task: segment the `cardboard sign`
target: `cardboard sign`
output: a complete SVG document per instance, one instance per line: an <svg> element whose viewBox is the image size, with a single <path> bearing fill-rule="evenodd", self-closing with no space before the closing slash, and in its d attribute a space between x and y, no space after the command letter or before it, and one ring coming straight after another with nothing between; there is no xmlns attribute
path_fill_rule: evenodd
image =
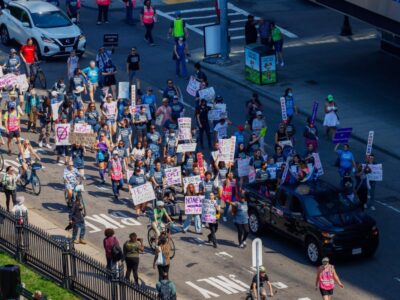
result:
<svg viewBox="0 0 400 300"><path fill-rule="evenodd" d="M209 87L209 88L198 90L200 99L204 99L208 102L213 102L215 98L215 91L213 87Z"/></svg>
<svg viewBox="0 0 400 300"><path fill-rule="evenodd" d="M0 88L8 87L9 86L14 87L16 85L17 81L17 76L12 73L8 73L0 78Z"/></svg>
<svg viewBox="0 0 400 300"><path fill-rule="evenodd" d="M171 168L166 168L165 170L166 182L166 186L179 185L181 185L182 181L181 172L181 167L175 167Z"/></svg>
<svg viewBox="0 0 400 300"><path fill-rule="evenodd" d="M119 41L119 35L116 33L112 34L104 34L103 37L103 46L107 47L112 46L116 46L117 48Z"/></svg>
<svg viewBox="0 0 400 300"><path fill-rule="evenodd" d="M249 162L250 162L250 158L246 158L244 159L239 159L238 162L238 176L241 177L248 176L250 171L250 167Z"/></svg>
<svg viewBox="0 0 400 300"><path fill-rule="evenodd" d="M199 191L199 186L202 180L200 175L198 175L196 176L184 177L183 180L184 189L184 193L186 193L187 189L187 187L189 184L193 184L195 188L196 193L200 192Z"/></svg>
<svg viewBox="0 0 400 300"><path fill-rule="evenodd" d="M118 98L121 99L129 99L129 82L119 82L118 89Z"/></svg>
<svg viewBox="0 0 400 300"><path fill-rule="evenodd" d="M320 158L319 153L313 153L312 155L314 159L314 168L315 168L317 172L317 176L321 176L324 175L324 172Z"/></svg>
<svg viewBox="0 0 400 300"><path fill-rule="evenodd" d="M17 80L16 85L18 89L22 92L26 92L28 90L29 86L29 84L27 78L25 74L22 74L17 76Z"/></svg>
<svg viewBox="0 0 400 300"><path fill-rule="evenodd" d="M152 200L157 199L156 198L153 187L152 187L151 183L148 182L146 183L136 187L131 188L131 194L134 205L138 205Z"/></svg>
<svg viewBox="0 0 400 300"><path fill-rule="evenodd" d="M79 133L71 132L69 135L69 140L70 144L75 144L88 145L92 146L93 145L97 142L97 134L95 133Z"/></svg>
<svg viewBox="0 0 400 300"><path fill-rule="evenodd" d="M319 104L318 102L314 102L312 112L311 119L310 123L311 121L311 124L315 124L315 122L317 115L318 108Z"/></svg>
<svg viewBox="0 0 400 300"><path fill-rule="evenodd" d="M130 90L131 98L131 106L136 106L136 85L131 85L131 92Z"/></svg>
<svg viewBox="0 0 400 300"><path fill-rule="evenodd" d="M223 110L218 108L214 108L208 112L208 119L211 121L217 121L227 117L227 115L226 111Z"/></svg>
<svg viewBox="0 0 400 300"><path fill-rule="evenodd" d="M161 114L157 116L155 121L155 125L157 126L161 126L163 122L164 116L165 115Z"/></svg>
<svg viewBox="0 0 400 300"><path fill-rule="evenodd" d="M216 221L216 210L215 205L212 201L208 199L204 199L202 207L202 222L209 223L215 223Z"/></svg>
<svg viewBox="0 0 400 300"><path fill-rule="evenodd" d="M204 196L186 196L185 199L185 214L188 215L197 215L202 213L203 204Z"/></svg>
<svg viewBox="0 0 400 300"><path fill-rule="evenodd" d="M195 143L190 143L186 144L178 144L177 149L177 153L194 152L195 152L197 144Z"/></svg>
<svg viewBox="0 0 400 300"><path fill-rule="evenodd" d="M228 162L232 162L234 161L236 138L237 137L233 136L229 139L220 139L219 142L219 160L228 163Z"/></svg>
<svg viewBox="0 0 400 300"><path fill-rule="evenodd" d="M74 133L92 133L92 126L87 124L78 123L74 125Z"/></svg>
<svg viewBox="0 0 400 300"><path fill-rule="evenodd" d="M190 118L184 117L186 118L178 118L178 140L190 140L192 139L191 128L191 118Z"/></svg>
<svg viewBox="0 0 400 300"><path fill-rule="evenodd" d="M200 151L199 153L196 154L197 161L200 172L200 175L202 179L204 178L205 174L205 167L203 155Z"/></svg>
<svg viewBox="0 0 400 300"><path fill-rule="evenodd" d="M196 80L194 76L191 76L188 83L186 90L188 94L194 97L196 96L196 92L200 89L200 82Z"/></svg>
<svg viewBox="0 0 400 300"><path fill-rule="evenodd" d="M367 174L367 176L368 180L373 181L383 181L383 169L382 164L370 164L368 165L371 170L371 173ZM363 168L365 168L365 164L363 164Z"/></svg>
<svg viewBox="0 0 400 300"><path fill-rule="evenodd" d="M59 146L70 145L69 139L70 131L70 124L56 124L55 127L55 137L56 145Z"/></svg>
<svg viewBox="0 0 400 300"><path fill-rule="evenodd" d="M349 140L352 132L352 128L340 128L339 130L338 128L333 139L333 143L336 144L341 143L343 144L348 143Z"/></svg>
<svg viewBox="0 0 400 300"><path fill-rule="evenodd" d="M281 97L280 100L281 110L282 120L285 121L287 120L287 115L286 102L285 97Z"/></svg>
<svg viewBox="0 0 400 300"><path fill-rule="evenodd" d="M369 131L367 145L366 151L366 155L371 155L372 151L372 148L374 136L374 131Z"/></svg>

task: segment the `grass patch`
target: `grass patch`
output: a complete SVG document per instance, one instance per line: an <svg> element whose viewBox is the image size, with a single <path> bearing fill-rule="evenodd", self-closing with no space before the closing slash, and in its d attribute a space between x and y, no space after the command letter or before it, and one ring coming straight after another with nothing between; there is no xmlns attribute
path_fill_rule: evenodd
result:
<svg viewBox="0 0 400 300"><path fill-rule="evenodd" d="M25 288L31 292L39 290L50 299L55 300L76 300L81 299L67 290L61 287L52 281L35 272L33 270L18 262L8 254L0 250L0 265L6 265L10 264L15 265L19 265L21 274L21 281L25 284Z"/></svg>

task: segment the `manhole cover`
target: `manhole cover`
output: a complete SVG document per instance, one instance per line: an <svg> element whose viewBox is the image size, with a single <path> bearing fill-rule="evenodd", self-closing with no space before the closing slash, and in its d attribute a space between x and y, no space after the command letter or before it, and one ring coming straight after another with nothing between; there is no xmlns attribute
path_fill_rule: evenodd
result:
<svg viewBox="0 0 400 300"><path fill-rule="evenodd" d="M306 80L305 83L312 85L316 85L319 83L317 81L313 80Z"/></svg>

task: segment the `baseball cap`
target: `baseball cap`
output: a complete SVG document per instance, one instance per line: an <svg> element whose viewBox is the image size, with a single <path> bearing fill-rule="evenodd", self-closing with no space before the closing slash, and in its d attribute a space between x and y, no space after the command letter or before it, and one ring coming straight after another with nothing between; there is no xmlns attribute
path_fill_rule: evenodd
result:
<svg viewBox="0 0 400 300"><path fill-rule="evenodd" d="M329 263L329 258L328 257L324 257L322 260L322 263L325 264Z"/></svg>
<svg viewBox="0 0 400 300"><path fill-rule="evenodd" d="M333 95L329 94L327 97L328 102L330 102L334 101L334 99Z"/></svg>
<svg viewBox="0 0 400 300"><path fill-rule="evenodd" d="M238 129L240 132L244 131L244 126L242 125L238 125Z"/></svg>

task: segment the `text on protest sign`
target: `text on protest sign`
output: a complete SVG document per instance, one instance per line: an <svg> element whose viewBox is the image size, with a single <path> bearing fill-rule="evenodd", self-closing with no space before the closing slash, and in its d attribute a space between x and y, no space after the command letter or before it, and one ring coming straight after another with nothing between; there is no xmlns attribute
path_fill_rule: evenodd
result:
<svg viewBox="0 0 400 300"><path fill-rule="evenodd" d="M367 166L371 169L371 173L367 174L367 176L368 180L373 181L383 181L383 169L382 164L370 164ZM365 168L365 164L363 164L363 168Z"/></svg>
<svg viewBox="0 0 400 300"><path fill-rule="evenodd" d="M194 214L194 215L203 213L202 212L202 208L203 204L204 196L186 196L185 199L185 214L187 215Z"/></svg>
<svg viewBox="0 0 400 300"><path fill-rule="evenodd" d="M282 120L285 121L287 120L287 116L286 99L283 97L280 98L281 112L282 116Z"/></svg>
<svg viewBox="0 0 400 300"><path fill-rule="evenodd" d="M189 140L192 138L191 131L191 118L190 118L184 117L186 118L178 118L178 140Z"/></svg>
<svg viewBox="0 0 400 300"><path fill-rule="evenodd" d="M179 185L182 183L181 172L181 168L179 167L174 167L172 168L167 168L165 169L166 183L167 186L178 185Z"/></svg>
<svg viewBox="0 0 400 300"><path fill-rule="evenodd" d="M220 139L219 142L219 160L227 163L229 162L233 162L234 160L236 142L236 138L237 137L233 136L231 138L227 139Z"/></svg>
<svg viewBox="0 0 400 300"><path fill-rule="evenodd" d="M343 144L348 143L349 140L351 136L352 130L352 128L339 128L338 130L337 128L335 135L333 139L333 143L336 144L341 143Z"/></svg>
<svg viewBox="0 0 400 300"><path fill-rule="evenodd" d="M366 155L371 155L372 151L372 147L374 138L374 131L369 131L367 145L366 151Z"/></svg>
<svg viewBox="0 0 400 300"><path fill-rule="evenodd" d="M311 120L310 119L311 124L314 124L317 117L318 108L319 104L318 102L314 102L312 111Z"/></svg>
<svg viewBox="0 0 400 300"><path fill-rule="evenodd" d="M202 210L202 222L209 223L215 223L216 221L216 210L214 202L208 199L204 199L203 201Z"/></svg>
<svg viewBox="0 0 400 300"><path fill-rule="evenodd" d="M198 91L200 99L204 99L208 102L210 102L214 101L215 97L215 91L213 87L209 87L209 88L202 89Z"/></svg>
<svg viewBox="0 0 400 300"><path fill-rule="evenodd" d="M250 167L249 162L250 162L250 158L247 158L243 159L239 159L238 162L238 173L239 177L241 177L248 176L250 171Z"/></svg>
<svg viewBox="0 0 400 300"><path fill-rule="evenodd" d="M194 76L191 76L187 86L186 90L188 94L194 97L196 96L196 92L200 89L200 82L196 80Z"/></svg>
<svg viewBox="0 0 400 300"><path fill-rule="evenodd" d="M131 188L131 194L134 205L138 205L155 199L155 195L154 190L151 184L151 183L148 182L144 184L136 187Z"/></svg>
<svg viewBox="0 0 400 300"><path fill-rule="evenodd" d="M92 129L91 125L79 123L78 123L74 125L74 133L92 133Z"/></svg>
<svg viewBox="0 0 400 300"><path fill-rule="evenodd" d="M190 143L186 144L178 144L177 149L177 153L191 152L195 152L197 144L195 143Z"/></svg>
<svg viewBox="0 0 400 300"><path fill-rule="evenodd" d="M201 177L201 176L199 175L195 176L183 177L184 191L185 194L187 190L187 186L190 184L193 184L195 188L195 192L198 193L199 191L199 186L201 182Z"/></svg>
<svg viewBox="0 0 400 300"><path fill-rule="evenodd" d="M131 106L135 106L136 104L136 85L131 85Z"/></svg>
<svg viewBox="0 0 400 300"><path fill-rule="evenodd" d="M203 156L204 155L200 152L196 154L197 161L200 172L201 179L202 178L204 178L205 173L206 169L205 171L205 166Z"/></svg>
<svg viewBox="0 0 400 300"><path fill-rule="evenodd" d="M317 175L320 176L321 176L325 173L324 172L320 158L319 153L313 153L312 156L313 154L314 162L314 166L317 171Z"/></svg>
<svg viewBox="0 0 400 300"><path fill-rule="evenodd" d="M70 124L56 124L55 127L55 137L56 145L62 146L65 145L70 145L69 139L70 131Z"/></svg>

